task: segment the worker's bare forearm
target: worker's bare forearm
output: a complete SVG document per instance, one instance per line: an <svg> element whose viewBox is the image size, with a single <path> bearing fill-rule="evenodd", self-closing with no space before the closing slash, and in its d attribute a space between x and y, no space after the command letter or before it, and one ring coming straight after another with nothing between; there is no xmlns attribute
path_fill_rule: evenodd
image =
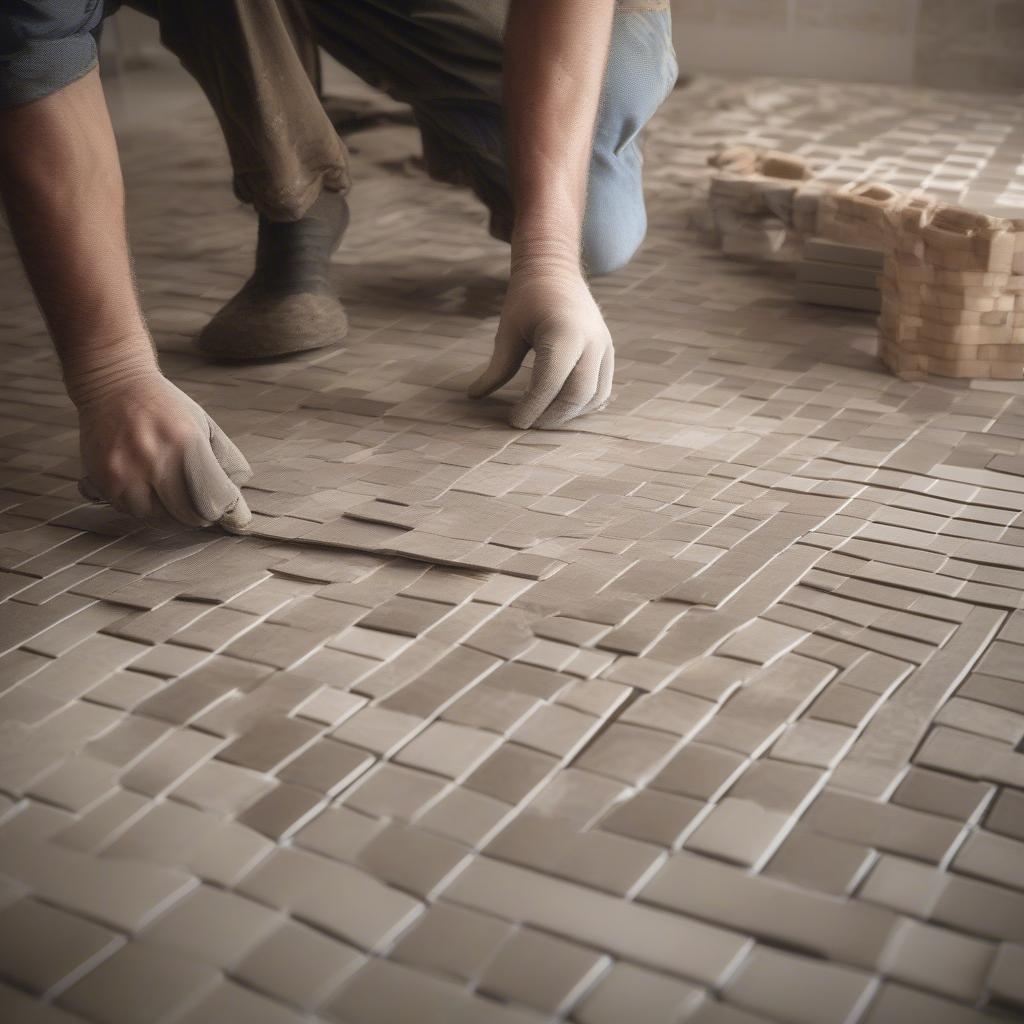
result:
<svg viewBox="0 0 1024 1024"><path fill-rule="evenodd" d="M513 268L533 264L579 266L580 241L593 136L609 44L615 0L512 0L506 27L504 84L508 161L516 217L512 243Z"/></svg>
<svg viewBox="0 0 1024 1024"><path fill-rule="evenodd" d="M57 93L23 106L0 111L0 189L14 237L61 359L69 389L76 401L112 374L130 374L135 364L141 370L155 367L155 359L137 299L125 229L123 185L115 140L96 69Z"/></svg>

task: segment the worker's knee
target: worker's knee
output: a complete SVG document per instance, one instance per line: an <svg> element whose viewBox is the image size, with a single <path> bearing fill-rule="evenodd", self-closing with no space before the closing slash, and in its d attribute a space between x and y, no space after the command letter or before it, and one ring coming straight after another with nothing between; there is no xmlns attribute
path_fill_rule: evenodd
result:
<svg viewBox="0 0 1024 1024"><path fill-rule="evenodd" d="M632 258L646 235L647 221L643 195L640 139L644 128L675 83L677 67L671 41L671 26L669 10L638 9L625 4L616 15L593 144L583 236L583 260L590 275L605 274L625 266Z"/></svg>
<svg viewBox="0 0 1024 1024"><path fill-rule="evenodd" d="M592 201L588 204L588 215L584 225L582 250L584 268L592 277L610 273L628 264L645 238L647 223L642 193L629 200L619 203L612 202L599 204Z"/></svg>

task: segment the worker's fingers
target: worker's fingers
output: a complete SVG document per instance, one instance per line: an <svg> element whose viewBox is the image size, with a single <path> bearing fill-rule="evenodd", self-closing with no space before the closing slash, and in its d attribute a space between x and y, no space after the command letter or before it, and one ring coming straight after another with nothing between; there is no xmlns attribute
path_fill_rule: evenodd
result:
<svg viewBox="0 0 1024 1024"><path fill-rule="evenodd" d="M609 343L604 350L601 361L596 392L594 397L590 404L581 411L580 416L603 409L611 399L614 377L615 358L613 345Z"/></svg>
<svg viewBox="0 0 1024 1024"><path fill-rule="evenodd" d="M237 501L225 511L218 521L218 525L230 531L244 530L251 522L252 514L243 495L239 494Z"/></svg>
<svg viewBox="0 0 1024 1024"><path fill-rule="evenodd" d="M252 478L252 470L246 458L234 443L209 416L205 417L209 433L210 444L215 457L233 483L240 486Z"/></svg>
<svg viewBox="0 0 1024 1024"><path fill-rule="evenodd" d="M518 371L530 347L516 329L506 326L504 320L499 326L490 363L480 375L467 389L468 397L476 399L488 395L510 381Z"/></svg>
<svg viewBox="0 0 1024 1024"><path fill-rule="evenodd" d="M584 340L565 326L553 325L545 329L544 335L537 338L535 345L535 355L530 384L526 393L513 410L509 420L512 426L522 429L530 428L558 396L584 351Z"/></svg>
<svg viewBox="0 0 1024 1024"><path fill-rule="evenodd" d="M556 397L547 408L542 411L533 424L537 429L553 429L577 417L587 407L591 404L597 390L602 351L594 346L587 346Z"/></svg>
<svg viewBox="0 0 1024 1024"><path fill-rule="evenodd" d="M210 445L206 443L196 443L187 451L184 462L184 476L192 506L199 515L210 522L218 522L223 519L236 528L242 528L249 522L251 515L238 487L229 477L216 458Z"/></svg>
<svg viewBox="0 0 1024 1024"><path fill-rule="evenodd" d="M210 525L210 520L199 514L193 506L184 475L184 466L178 472L163 477L156 482L155 487L156 495L168 518L181 525L193 528L203 528Z"/></svg>

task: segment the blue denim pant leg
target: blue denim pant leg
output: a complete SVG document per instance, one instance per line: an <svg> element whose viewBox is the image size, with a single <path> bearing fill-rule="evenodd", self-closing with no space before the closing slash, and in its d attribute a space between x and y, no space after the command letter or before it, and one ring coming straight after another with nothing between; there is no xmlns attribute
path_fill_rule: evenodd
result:
<svg viewBox="0 0 1024 1024"><path fill-rule="evenodd" d="M678 69L671 39L671 14L665 5L626 0L616 9L606 71L595 129L582 242L584 266L591 275L606 274L627 264L645 238L647 223L643 192L641 140L644 128L675 85ZM512 217L503 141L499 79L490 102L445 101L415 104L423 133L428 166L432 165L430 149L446 148L449 162L453 159L468 167L467 179L492 212L492 232L507 239Z"/></svg>
<svg viewBox="0 0 1024 1024"><path fill-rule="evenodd" d="M678 70L671 40L671 22L668 10L619 9L615 17L611 45L595 133L589 176L586 212L583 230L583 260L589 274L605 274L628 264L646 235L647 219L643 193L641 140L643 129L675 85Z"/></svg>
<svg viewBox="0 0 1024 1024"><path fill-rule="evenodd" d="M591 275L606 274L627 264L645 238L647 223L643 192L641 143L643 129L676 84L678 69L671 39L671 15L665 4L626 0L617 6L594 138L582 243L584 265ZM507 239L511 228L512 214L504 152L500 94L500 71L496 69L490 94L470 102L467 97L438 97L432 102L413 103L423 132L428 168L440 170L434 175L449 180L459 180L459 175L444 172L443 167L461 166L463 178L491 210L492 233Z"/></svg>
<svg viewBox="0 0 1024 1024"><path fill-rule="evenodd" d="M490 210L492 234L508 240L513 217L504 150L501 90L502 34L506 0L351 0L344 5L307 2L306 6L318 43L371 84L412 105L421 129L426 166L434 178L469 185ZM643 239L646 228L640 144L641 131L673 87L677 73L667 0L618 0L607 68L596 126L583 237L583 257L590 274L606 273L627 263Z"/></svg>

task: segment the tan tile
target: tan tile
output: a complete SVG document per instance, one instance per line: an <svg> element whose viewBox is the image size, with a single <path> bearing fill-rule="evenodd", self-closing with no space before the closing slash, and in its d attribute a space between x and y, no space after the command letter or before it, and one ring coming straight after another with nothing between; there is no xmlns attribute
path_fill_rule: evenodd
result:
<svg viewBox="0 0 1024 1024"><path fill-rule="evenodd" d="M324 795L310 788L282 782L262 796L245 810L238 818L239 823L275 841L279 841L288 837L312 818L324 804Z"/></svg>
<svg viewBox="0 0 1024 1024"><path fill-rule="evenodd" d="M188 1006L216 984L220 973L215 968L170 950L137 941L124 946L60 996L59 1004L90 1019L110 1024L144 1024L158 1021Z"/></svg>
<svg viewBox="0 0 1024 1024"><path fill-rule="evenodd" d="M734 797L726 797L703 818L685 842L687 849L753 868L763 863L779 843L791 824L791 817L786 813L766 809L753 802Z"/></svg>
<svg viewBox="0 0 1024 1024"><path fill-rule="evenodd" d="M185 729L164 734L152 749L121 776L121 783L125 788L153 797L171 788L192 773L206 760L214 755L223 744L219 739L192 729ZM99 757L104 756L100 750L94 748L93 753ZM152 742L151 736L143 740L147 745Z"/></svg>
<svg viewBox="0 0 1024 1024"><path fill-rule="evenodd" d="M450 613L451 606L431 601L422 600L401 596L395 596L389 601L379 606L370 613L359 620L359 626L365 629L375 629L380 631L415 637L426 631Z"/></svg>
<svg viewBox="0 0 1024 1024"><path fill-rule="evenodd" d="M124 939L116 932L33 899L20 899L0 911L0 970L5 978L37 995L53 994L67 987L116 951Z"/></svg>
<svg viewBox="0 0 1024 1024"><path fill-rule="evenodd" d="M421 720L413 716L379 707L368 707L360 710L346 720L331 733L332 737L382 756L387 756L403 744L423 726Z"/></svg>
<svg viewBox="0 0 1024 1024"><path fill-rule="evenodd" d="M788 881L794 884L838 896L851 893L874 862L875 854L869 847L816 834L798 825L783 841L776 850L764 871L765 875Z"/></svg>
<svg viewBox="0 0 1024 1024"><path fill-rule="evenodd" d="M132 820L144 812L148 803L146 797L123 790L118 790L109 797L80 818L54 834L54 841L59 845L86 852L94 852L109 845L114 836L127 827Z"/></svg>
<svg viewBox="0 0 1024 1024"><path fill-rule="evenodd" d="M715 652L718 656L729 657L762 665L770 663L792 648L807 635L804 631L780 624L761 620L756 620L724 643Z"/></svg>
<svg viewBox="0 0 1024 1024"><path fill-rule="evenodd" d="M518 804L552 774L558 763L554 757L515 743L505 743L466 779L464 784L468 789L497 799L509 804Z"/></svg>
<svg viewBox="0 0 1024 1024"><path fill-rule="evenodd" d="M354 863L360 850L386 826L386 822L357 812L347 807L327 807L294 835L292 841L295 845L334 859Z"/></svg>
<svg viewBox="0 0 1024 1024"><path fill-rule="evenodd" d="M641 784L656 774L679 744L678 738L667 733L621 723L613 723L607 730L601 733L576 762L581 768L635 785Z"/></svg>
<svg viewBox="0 0 1024 1024"><path fill-rule="evenodd" d="M171 902L186 894L197 883L187 872L155 864L94 858L50 844L21 842L6 837L0 845L0 872L27 884L39 898L126 932L135 931Z"/></svg>
<svg viewBox="0 0 1024 1024"><path fill-rule="evenodd" d="M962 826L947 819L888 804L883 804L830 790L824 790L803 816L804 823L815 831L848 841L868 843L880 849L917 857L937 864L959 838Z"/></svg>
<svg viewBox="0 0 1024 1024"><path fill-rule="evenodd" d="M28 796L77 813L82 813L109 795L115 790L119 773L112 764L84 755L70 758L36 781L27 792Z"/></svg>
<svg viewBox="0 0 1024 1024"><path fill-rule="evenodd" d="M520 662L512 662L500 666L487 676L487 685L504 690L510 690L544 700L551 699L573 682L572 677L543 668L526 665Z"/></svg>
<svg viewBox="0 0 1024 1024"><path fill-rule="evenodd" d="M775 1019L792 1021L796 1024L841 1024L857 1018L873 995L874 988L872 975L836 964L831 964L760 946L751 953L725 987L724 996L728 1001L753 1012L766 1014Z"/></svg>
<svg viewBox="0 0 1024 1024"><path fill-rule="evenodd" d="M803 807L821 785L824 773L816 768L762 758L749 765L729 791L730 796L751 800L767 808L791 812Z"/></svg>
<svg viewBox="0 0 1024 1024"><path fill-rule="evenodd" d="M342 798L345 805L372 817L394 817L407 822L422 814L437 802L450 787L450 782L440 777L392 764L381 764L367 772Z"/></svg>
<svg viewBox="0 0 1024 1024"><path fill-rule="evenodd" d="M437 1024L458 1019L469 999L464 986L453 981L384 960L372 960L356 973L327 1004L327 1019L342 1021L358 1021L362 1024L387 1024L394 1021L417 1020L429 1024Z"/></svg>
<svg viewBox="0 0 1024 1024"><path fill-rule="evenodd" d="M238 814L275 786L272 780L262 773L217 760L211 760L202 764L170 792L172 797L199 809L227 814Z"/></svg>
<svg viewBox="0 0 1024 1024"><path fill-rule="evenodd" d="M997 1000L1019 1008L1024 1005L1024 945L1004 943L998 949L988 980L988 989Z"/></svg>
<svg viewBox="0 0 1024 1024"><path fill-rule="evenodd" d="M861 887L858 894L861 899L908 914L924 918L930 917L952 880L948 874L930 865L889 855L882 855Z"/></svg>
<svg viewBox="0 0 1024 1024"><path fill-rule="evenodd" d="M504 734L513 730L541 704L540 699L511 690L501 690L481 683L470 690L444 711L442 716L445 721Z"/></svg>
<svg viewBox="0 0 1024 1024"><path fill-rule="evenodd" d="M467 863L472 851L465 846L422 829L392 821L357 852L356 863L378 879L424 899L430 899L450 881Z"/></svg>
<svg viewBox="0 0 1024 1024"><path fill-rule="evenodd" d="M842 757L854 738L855 732L851 727L810 719L804 719L787 727L771 748L770 753L774 759L824 768L834 767Z"/></svg>
<svg viewBox="0 0 1024 1024"><path fill-rule="evenodd" d="M540 707L512 732L511 738L517 743L560 759L572 757L600 727L600 719L592 715L557 704L545 704Z"/></svg>
<svg viewBox="0 0 1024 1024"><path fill-rule="evenodd" d="M492 797L464 788L455 788L431 806L418 820L419 824L436 833L473 847L478 847L497 831L513 810L510 805Z"/></svg>
<svg viewBox="0 0 1024 1024"><path fill-rule="evenodd" d="M336 727L366 704L367 699L329 686L325 686L297 707L295 713L299 716L329 727Z"/></svg>
<svg viewBox="0 0 1024 1024"><path fill-rule="evenodd" d="M187 866L197 877L214 885L229 886L236 884L252 867L266 856L272 848L272 843L255 831L235 822L226 821L202 836L191 850L187 860Z"/></svg>
<svg viewBox="0 0 1024 1024"><path fill-rule="evenodd" d="M508 825L485 849L488 855L621 895L627 894L661 860L662 851L653 845L602 832L580 832L560 820L524 813Z"/></svg>
<svg viewBox="0 0 1024 1024"><path fill-rule="evenodd" d="M436 972L468 982L475 980L494 954L512 933L514 927L505 921L454 905L439 902L429 908L399 941L390 956L401 963L429 971Z"/></svg>
<svg viewBox="0 0 1024 1024"><path fill-rule="evenodd" d="M985 825L987 829L1013 839L1024 841L1024 794L1012 789L1002 789L998 795L985 819Z"/></svg>
<svg viewBox="0 0 1024 1024"><path fill-rule="evenodd" d="M267 936L279 923L280 915L259 904L231 893L204 885L195 889L169 909L144 931L143 938L147 941L224 969L231 967L247 950Z"/></svg>
<svg viewBox="0 0 1024 1024"><path fill-rule="evenodd" d="M689 832L696 818L704 809L703 802L687 797L681 797L652 790L643 790L613 808L601 821L602 829L644 841L671 847L675 846L683 835Z"/></svg>
<svg viewBox="0 0 1024 1024"><path fill-rule="evenodd" d="M240 892L268 905L289 912L296 918L364 949L377 950L384 947L420 913L422 906L417 900L385 886L360 870L309 853L280 848L249 874L239 888Z"/></svg>
<svg viewBox="0 0 1024 1024"><path fill-rule="evenodd" d="M436 722L431 724L403 747L395 758L398 763L456 780L463 778L488 757L501 743L501 737L480 729L443 722Z"/></svg>
<svg viewBox="0 0 1024 1024"><path fill-rule="evenodd" d="M995 947L991 944L941 928L906 919L899 922L881 956L880 967L891 978L947 996L969 1002L977 1001L995 957Z"/></svg>
<svg viewBox="0 0 1024 1024"><path fill-rule="evenodd" d="M376 761L372 754L330 738L317 741L307 748L277 773L282 781L309 788L328 795L342 790L369 768Z"/></svg>
<svg viewBox="0 0 1024 1024"><path fill-rule="evenodd" d="M989 1015L957 1002L896 983L885 983L871 1004L864 1019L866 1024L899 1024L914 1020L925 1020L939 1024L979 1024L992 1019Z"/></svg>
<svg viewBox="0 0 1024 1024"><path fill-rule="evenodd" d="M970 821L987 802L993 790L991 785L959 778L922 768L913 765L892 796L892 802L919 810L952 818L959 821Z"/></svg>
<svg viewBox="0 0 1024 1024"><path fill-rule="evenodd" d="M577 828L587 828L607 810L623 798L630 791L629 787L620 782L576 768L566 768L551 777L529 802L528 807L531 812L547 817L559 819Z"/></svg>
<svg viewBox="0 0 1024 1024"><path fill-rule="evenodd" d="M631 1018L651 1024L668 1024L673 1021L689 1020L692 1013L704 1001L704 990L691 984L620 961L604 973L592 990L581 1001L574 1012L575 1018L582 1024L617 1024Z"/></svg>
<svg viewBox="0 0 1024 1024"><path fill-rule="evenodd" d="M703 744L690 742L675 754L650 783L654 787L681 795L705 800L714 798L737 776L745 763L744 758L732 752Z"/></svg>
<svg viewBox="0 0 1024 1024"><path fill-rule="evenodd" d="M666 689L655 693L643 695L620 716L620 721L674 733L680 736L688 736L701 726L716 710L716 705L712 702L680 692Z"/></svg>
<svg viewBox="0 0 1024 1024"><path fill-rule="evenodd" d="M318 727L309 722L281 715L266 718L258 722L237 739L218 753L218 759L257 771L270 772L308 746L319 733Z"/></svg>
<svg viewBox="0 0 1024 1024"><path fill-rule="evenodd" d="M0 982L0 1012L6 1020L15 1020L25 1024L81 1024L84 1018L53 1005L39 1002L36 998L6 984Z"/></svg>
<svg viewBox="0 0 1024 1024"><path fill-rule="evenodd" d="M314 1010L350 975L365 961L356 949L286 917L275 930L255 944L233 969L232 974L246 984L275 998L305 1010Z"/></svg>
<svg viewBox="0 0 1024 1024"><path fill-rule="evenodd" d="M969 836L961 847L953 861L954 870L993 881L1005 886L1024 889L1024 843L988 832L976 832Z"/></svg>
<svg viewBox="0 0 1024 1024"><path fill-rule="evenodd" d="M674 855L642 889L639 898L662 907L714 921L723 926L736 929L860 967L871 968L896 924L896 916L882 909L795 889L787 883L749 875L737 868L686 852Z"/></svg>
<svg viewBox="0 0 1024 1024"><path fill-rule="evenodd" d="M610 965L611 961L608 957L530 929L522 928L508 938L487 964L479 981L479 990L497 997L528 1005L546 1013L563 1014L571 1008L579 997Z"/></svg>
<svg viewBox="0 0 1024 1024"><path fill-rule="evenodd" d="M244 1020L253 1024L299 1024L307 1018L247 988L227 980L222 980L203 996L199 1002L178 1019L184 1024L201 1024L213 1020L225 1021Z"/></svg>
<svg viewBox="0 0 1024 1024"><path fill-rule="evenodd" d="M453 883L445 895L448 900L530 926L647 966L672 973L684 970L687 976L705 984L719 984L734 968L750 946L748 938L631 901L627 901L486 858L477 858Z"/></svg>
<svg viewBox="0 0 1024 1024"><path fill-rule="evenodd" d="M1024 918L1024 894L988 883L950 873L946 884L935 903L932 916L935 921L975 934L995 939L1024 940L1024 928L1019 924Z"/></svg>

